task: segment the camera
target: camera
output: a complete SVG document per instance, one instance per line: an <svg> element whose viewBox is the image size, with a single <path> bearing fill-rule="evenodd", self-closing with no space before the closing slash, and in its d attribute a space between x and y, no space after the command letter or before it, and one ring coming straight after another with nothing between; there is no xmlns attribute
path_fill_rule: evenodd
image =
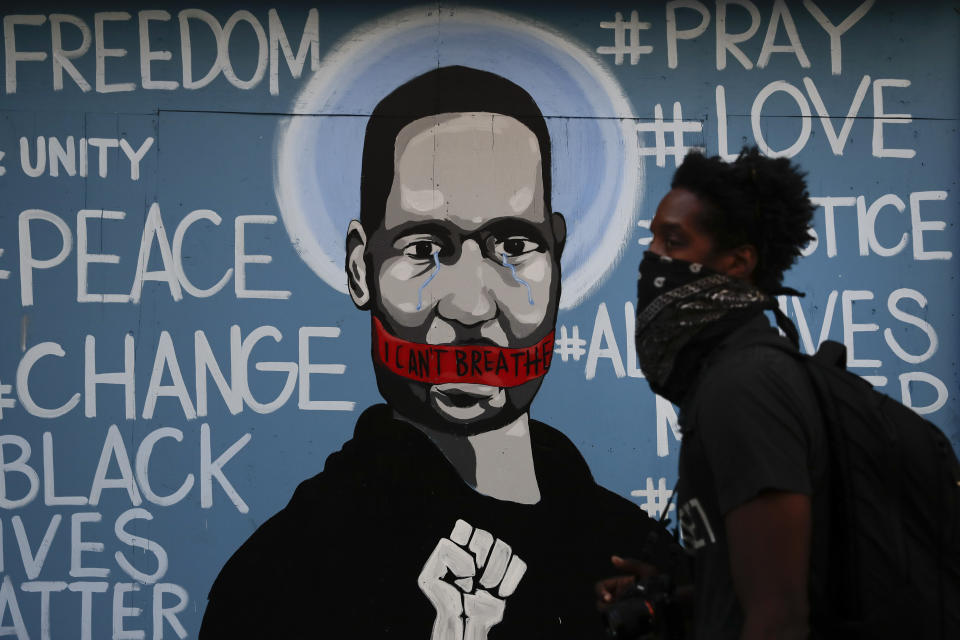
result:
<svg viewBox="0 0 960 640"><path fill-rule="evenodd" d="M662 574L637 583L634 587L623 594L602 613L607 637L619 640L671 640L683 637L683 625L679 618L680 612L674 598L674 585L670 575Z"/></svg>

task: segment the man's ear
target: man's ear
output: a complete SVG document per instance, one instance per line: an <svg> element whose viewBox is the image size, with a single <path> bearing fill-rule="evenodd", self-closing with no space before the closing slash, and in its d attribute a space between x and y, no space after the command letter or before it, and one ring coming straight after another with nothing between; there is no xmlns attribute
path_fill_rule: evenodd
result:
<svg viewBox="0 0 960 640"><path fill-rule="evenodd" d="M561 213L557 212L553 212L551 216L551 226L555 242L557 260L562 254L562 252L565 245L567 229L565 219Z"/></svg>
<svg viewBox="0 0 960 640"><path fill-rule="evenodd" d="M345 268L349 293L356 306L361 309L366 309L370 301L370 290L367 280L367 265L364 258L366 253L367 239L366 234L359 220L352 220L349 225L346 240L346 251Z"/></svg>
<svg viewBox="0 0 960 640"><path fill-rule="evenodd" d="M758 250L753 244L743 244L725 253L723 257L724 267L722 271L727 275L752 282L754 272L758 262Z"/></svg>

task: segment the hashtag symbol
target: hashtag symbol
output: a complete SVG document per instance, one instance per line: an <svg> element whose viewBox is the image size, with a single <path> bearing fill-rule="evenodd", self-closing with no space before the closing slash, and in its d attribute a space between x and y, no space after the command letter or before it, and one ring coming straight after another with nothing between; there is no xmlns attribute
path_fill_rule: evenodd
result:
<svg viewBox="0 0 960 640"><path fill-rule="evenodd" d="M631 14L629 22L624 22L621 12L615 12L615 20L611 22L600 22L601 29L614 29L614 46L597 46L597 53L603 55L614 55L614 65L622 65L624 60L624 54L630 54L630 65L637 65L640 54L650 54L653 50L652 45L639 45L639 31L651 28L651 22L639 22L638 13L635 9ZM629 32L629 45L627 41L627 32Z"/></svg>
<svg viewBox="0 0 960 640"><path fill-rule="evenodd" d="M657 487L654 487L653 478L647 477L644 489L631 490L631 496L643 498L647 501L639 506L652 518L660 518L670 499L672 494L671 490L667 489L666 482L666 478L662 477L658 479ZM675 504L670 502L669 508L670 512L675 511Z"/></svg>
<svg viewBox="0 0 960 640"><path fill-rule="evenodd" d="M585 347L586 341L580 338L579 329L576 325L572 327L572 336L568 336L566 325L560 327L560 337L555 340L556 346L555 353L559 354L563 362L568 362L568 357L572 357L574 361L578 361L586 352Z"/></svg>
<svg viewBox="0 0 960 640"><path fill-rule="evenodd" d="M3 419L3 409L8 408L13 408L15 405L15 399L3 397L12 391L12 386L8 384L4 384L0 383L0 419Z"/></svg>
<svg viewBox="0 0 960 640"><path fill-rule="evenodd" d="M703 151L704 147L685 147L683 133L688 132L702 132L703 124L699 121L683 121L682 108L679 102L673 102L673 122L665 122L663 118L663 111L660 104L656 104L654 122L643 122L636 125L637 133L654 133L655 139L655 148L641 146L639 150L642 156L656 155L656 165L664 168L666 161L666 153L669 152L673 154L675 166L679 166L687 152L691 150ZM666 133L670 133L673 138L673 145L669 147L666 144Z"/></svg>

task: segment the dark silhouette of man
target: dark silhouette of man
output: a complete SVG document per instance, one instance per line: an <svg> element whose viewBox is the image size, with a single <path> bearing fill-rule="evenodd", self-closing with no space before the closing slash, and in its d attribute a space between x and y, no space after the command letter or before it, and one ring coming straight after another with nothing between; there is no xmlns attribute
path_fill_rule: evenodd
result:
<svg viewBox="0 0 960 640"><path fill-rule="evenodd" d="M781 287L782 277L808 242L812 211L803 174L786 159L765 158L755 149L745 149L733 163L690 153L674 175L671 191L660 201L650 227L653 239L640 265L636 340L641 367L652 389L680 406L681 442L677 510L685 546L694 558L696 581L694 591L695 638L703 639L807 638L811 627L812 603L823 599L827 526L827 451L819 403L803 365L785 351L768 345L779 338L762 311L776 308L775 294L789 292ZM601 599L613 600L626 582L611 579L601 584ZM620 567L640 571L639 564L627 562Z"/></svg>

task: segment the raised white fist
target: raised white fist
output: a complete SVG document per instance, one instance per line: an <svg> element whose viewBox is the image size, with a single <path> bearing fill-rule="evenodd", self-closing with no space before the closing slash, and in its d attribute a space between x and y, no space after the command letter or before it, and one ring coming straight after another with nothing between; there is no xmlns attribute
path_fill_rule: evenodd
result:
<svg viewBox="0 0 960 640"><path fill-rule="evenodd" d="M489 630L502 620L505 607L505 599L515 591L527 568L526 563L511 552L510 546L483 530L474 528L463 520L457 520L449 538L441 538L426 562L418 578L418 585L437 611L430 640L486 640Z"/></svg>

